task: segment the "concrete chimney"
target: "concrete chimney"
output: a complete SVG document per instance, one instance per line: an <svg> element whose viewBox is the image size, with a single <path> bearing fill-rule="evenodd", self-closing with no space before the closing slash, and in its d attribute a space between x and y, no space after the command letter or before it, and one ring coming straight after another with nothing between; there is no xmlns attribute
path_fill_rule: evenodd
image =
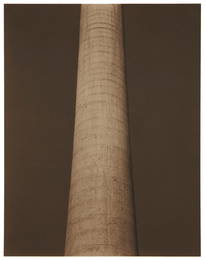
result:
<svg viewBox="0 0 205 260"><path fill-rule="evenodd" d="M130 172L127 100L125 79L121 5L81 5L80 37L79 44L78 73L76 99L75 122L72 166L67 227L65 249L65 255L74 256L121 256L136 255L136 235L132 184Z"/></svg>

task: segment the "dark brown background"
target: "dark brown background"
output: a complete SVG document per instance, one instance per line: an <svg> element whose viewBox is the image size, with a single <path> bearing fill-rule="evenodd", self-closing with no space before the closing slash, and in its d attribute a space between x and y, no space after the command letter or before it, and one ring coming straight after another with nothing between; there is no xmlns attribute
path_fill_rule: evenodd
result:
<svg viewBox="0 0 205 260"><path fill-rule="evenodd" d="M200 255L199 200L199 78L200 22L200 5L124 5L124 21L125 44L132 160L132 171L134 180L139 255ZM80 5L5 5L5 76L6 126L5 221L5 255L63 255L67 210L68 186L71 166L74 113Z"/></svg>

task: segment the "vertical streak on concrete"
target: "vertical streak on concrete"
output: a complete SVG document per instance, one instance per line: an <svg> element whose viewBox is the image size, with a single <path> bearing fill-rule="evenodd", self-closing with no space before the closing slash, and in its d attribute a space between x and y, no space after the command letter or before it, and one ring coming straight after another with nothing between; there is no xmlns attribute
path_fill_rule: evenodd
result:
<svg viewBox="0 0 205 260"><path fill-rule="evenodd" d="M65 255L94 256L136 255L136 249L135 226L132 185L130 176L127 107L126 91L125 87L121 11L121 5L81 5L80 41L78 71L74 140L72 169L69 202L69 208L65 248Z"/></svg>

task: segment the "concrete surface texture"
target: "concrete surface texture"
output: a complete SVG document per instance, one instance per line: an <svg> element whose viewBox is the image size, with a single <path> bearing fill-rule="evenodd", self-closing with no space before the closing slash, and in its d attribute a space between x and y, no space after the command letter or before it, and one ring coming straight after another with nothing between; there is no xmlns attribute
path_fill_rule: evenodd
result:
<svg viewBox="0 0 205 260"><path fill-rule="evenodd" d="M81 5L81 12L78 69L74 137L72 169L69 200L69 211L65 247L65 255L76 256L117 256L136 255L136 236L132 184L130 172L128 124L127 113L127 99L125 82L121 6L117 5Z"/></svg>

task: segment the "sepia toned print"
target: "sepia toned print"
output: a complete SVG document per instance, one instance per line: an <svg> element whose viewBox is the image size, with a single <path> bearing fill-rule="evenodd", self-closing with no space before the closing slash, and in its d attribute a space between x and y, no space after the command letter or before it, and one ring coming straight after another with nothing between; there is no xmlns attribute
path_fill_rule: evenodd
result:
<svg viewBox="0 0 205 260"><path fill-rule="evenodd" d="M200 4L15 4L6 4L4 7L5 45L5 207L4 256L200 256L200 62Z"/></svg>

